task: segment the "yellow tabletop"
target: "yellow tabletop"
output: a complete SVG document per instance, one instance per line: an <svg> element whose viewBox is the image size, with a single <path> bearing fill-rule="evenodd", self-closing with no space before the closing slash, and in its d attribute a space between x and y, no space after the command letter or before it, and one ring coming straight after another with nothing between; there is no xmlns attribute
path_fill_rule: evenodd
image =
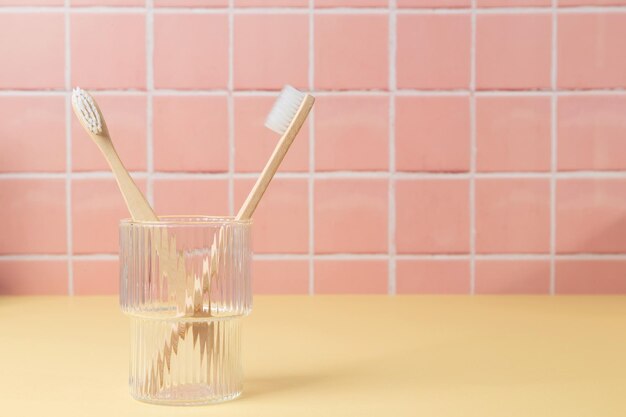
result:
<svg viewBox="0 0 626 417"><path fill-rule="evenodd" d="M241 398L223 404L193 407L176 407L145 404L131 399L127 388L129 325L113 297L56 297L0 298L0 416L8 416L230 416L453 416L457 417L518 416L626 416L626 297L504 297L364 296L292 297L256 297L254 311L244 324L244 367L247 378Z"/></svg>

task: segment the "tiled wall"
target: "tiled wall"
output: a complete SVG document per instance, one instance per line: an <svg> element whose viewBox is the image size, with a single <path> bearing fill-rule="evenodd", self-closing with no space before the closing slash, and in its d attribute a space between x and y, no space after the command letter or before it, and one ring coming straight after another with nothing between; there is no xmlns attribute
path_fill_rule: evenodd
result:
<svg viewBox="0 0 626 417"><path fill-rule="evenodd" d="M318 99L315 110L257 213L255 229L255 291L262 293L626 293L626 0L537 0L333 0L0 0L0 216L3 220L0 242L0 294L89 294L117 292L117 221L128 213L103 160L71 115L69 98L72 85L95 91L122 157L160 214L185 213L227 214L237 211L277 139L261 124L283 83L314 91Z"/></svg>

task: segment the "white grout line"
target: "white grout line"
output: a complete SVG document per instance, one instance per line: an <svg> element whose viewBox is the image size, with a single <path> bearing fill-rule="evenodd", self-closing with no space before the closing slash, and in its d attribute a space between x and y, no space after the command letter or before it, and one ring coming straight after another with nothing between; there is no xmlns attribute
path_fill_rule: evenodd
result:
<svg viewBox="0 0 626 417"><path fill-rule="evenodd" d="M389 165L388 196L388 295L395 295L397 291L396 278L396 194L395 170L396 168L395 159L395 122L396 106L397 72L397 9L396 0L389 0L389 53L388 57L389 63L389 85L388 140Z"/></svg>
<svg viewBox="0 0 626 417"><path fill-rule="evenodd" d="M607 95L622 95L626 93L626 90L622 88L614 88L610 89L596 89L576 90L560 89L555 92L559 96L585 96L592 95L590 96Z"/></svg>
<svg viewBox="0 0 626 417"><path fill-rule="evenodd" d="M73 172L72 175L73 179L77 180L96 179L114 179L114 174L110 171L87 171L85 172ZM149 174L146 172L137 172L131 171L130 174L135 179L147 179Z"/></svg>
<svg viewBox="0 0 626 417"><path fill-rule="evenodd" d="M387 179L390 175L388 171L326 171L324 172L315 172L314 175L316 179L352 178L359 179Z"/></svg>
<svg viewBox="0 0 626 417"><path fill-rule="evenodd" d="M68 285L68 295L74 295L73 262L73 231L72 208L72 142L71 119L72 115L71 100L71 49L69 0L64 0L64 18L65 30L64 37L65 63L64 82L66 91L65 96L66 160L66 171L65 175L66 195L66 233Z"/></svg>
<svg viewBox="0 0 626 417"><path fill-rule="evenodd" d="M500 254L495 253L491 254L476 254L475 259L480 261L485 260L512 260L510 261L519 260L542 261L550 261L551 257L550 254L533 253L510 254L504 253Z"/></svg>
<svg viewBox="0 0 626 417"><path fill-rule="evenodd" d="M349 89L344 89L340 90L334 89L324 89L320 90L310 90L317 96L336 96L343 95L358 96L375 97L388 96L388 90L372 89L357 90ZM246 95L250 93L246 91L240 91L239 94Z"/></svg>
<svg viewBox="0 0 626 417"><path fill-rule="evenodd" d="M551 123L551 144L550 148L551 152L550 161L551 174L550 185L550 263L550 295L555 295L556 289L556 267L555 263L556 245L556 192L557 154L558 150L557 125L557 77L558 63L557 44L558 40L557 11L557 4L558 0L551 0L552 9L551 72L551 87L552 91L551 98L551 115L550 119Z"/></svg>
<svg viewBox="0 0 626 417"><path fill-rule="evenodd" d="M475 95L476 87L476 56L477 52L476 37L477 26L476 9L476 0L471 0L471 15L470 62L470 95L469 99L470 123L470 163L469 186L469 224L470 268L470 294L474 296L476 285L476 175L476 163L477 151L476 128L476 99Z"/></svg>
<svg viewBox="0 0 626 417"><path fill-rule="evenodd" d="M473 256L470 254L400 254L396 257L401 260L466 260L471 262L472 258L477 261L492 260L508 260L512 261L517 260L531 260L536 261L538 260L547 261L551 258L549 254L529 254L501 253L503 254L494 253L492 254L476 254Z"/></svg>
<svg viewBox="0 0 626 417"><path fill-rule="evenodd" d="M555 254L556 261L565 260L590 261L617 260L626 260L626 254L609 254L611 253L601 254L577 253L579 254Z"/></svg>
<svg viewBox="0 0 626 417"><path fill-rule="evenodd" d="M224 90L220 89L207 89L203 90L199 89L195 90L187 90L165 89L159 89L154 91L154 94L160 96L204 96L202 97L211 96L226 97L232 92L228 89Z"/></svg>
<svg viewBox="0 0 626 417"><path fill-rule="evenodd" d="M118 260L118 253L94 253L92 254L74 254L70 256L66 254L6 254L0 255L0 261L66 261L70 259L77 260ZM626 261L626 253L574 253L570 254L555 254L553 258L557 261ZM476 254L475 259L479 261L525 261L550 261L553 257L549 254L524 254L518 253L502 254L492 253L490 254ZM413 260L428 261L463 260L471 260L471 254L396 254L397 261L409 261ZM388 260L388 253L371 254L349 253L338 253L334 254L313 254L313 260ZM281 253L254 253L254 260L296 260L309 261L312 257L308 253L297 254Z"/></svg>
<svg viewBox="0 0 626 417"><path fill-rule="evenodd" d="M71 262L71 255L67 253L65 254L6 254L0 255L0 261L64 261Z"/></svg>
<svg viewBox="0 0 626 417"><path fill-rule="evenodd" d="M118 260L119 258L118 254L114 254L74 254L73 256L75 260L80 261L91 261L114 260Z"/></svg>
<svg viewBox="0 0 626 417"><path fill-rule="evenodd" d="M317 8L311 9L306 6L298 6L294 7L250 7L236 8L232 11L236 14L305 14L309 13L318 14L384 14L389 11L385 6L375 7L339 7ZM148 7L134 6L71 6L71 13L124 13L129 14L145 13ZM478 14L521 14L550 13L553 6L523 7L516 6L510 7L483 7L475 9ZM229 7L158 7L153 10L158 14L224 14L229 12ZM626 12L626 5L600 5L596 6L558 6L558 12L571 14L580 13L621 13ZM399 8L397 12L401 14L466 14L471 13L472 9L467 7L455 8L415 8ZM0 13L51 13L64 11L64 6L0 6Z"/></svg>
<svg viewBox="0 0 626 417"><path fill-rule="evenodd" d="M361 15L384 14L390 13L387 7L381 6L381 8L371 7L364 7L354 8L346 7L324 8L317 8L313 10L313 13L321 15L340 14Z"/></svg>
<svg viewBox="0 0 626 417"><path fill-rule="evenodd" d="M229 0L228 5L228 70L227 93L227 109L229 131L228 134L229 155L228 166L228 209L230 216L235 215L235 196L234 187L235 155L236 150L235 139L235 130L234 99L233 95L234 89L234 15L234 0Z"/></svg>
<svg viewBox="0 0 626 417"><path fill-rule="evenodd" d="M9 90L11 89L0 90L0 96L37 96L35 97L44 96L57 96L55 97L65 96L67 92L66 88L61 89L49 90Z"/></svg>
<svg viewBox="0 0 626 417"><path fill-rule="evenodd" d="M212 180L229 180L231 176L228 172L218 173L208 173L188 172L190 173L182 172L154 172L154 178L160 180L195 180L199 179ZM251 174L249 178L253 178L252 177L259 174ZM241 178L238 175L237 178Z"/></svg>
<svg viewBox="0 0 626 417"><path fill-rule="evenodd" d="M626 179L626 172L622 171L572 171L570 172L556 172L555 174L557 179Z"/></svg>
<svg viewBox="0 0 626 417"><path fill-rule="evenodd" d="M469 261L472 255L468 254L396 254L397 261L417 260L421 261L428 260L436 260L440 261L451 260L465 260Z"/></svg>
<svg viewBox="0 0 626 417"><path fill-rule="evenodd" d="M269 14L275 15L276 14L295 14L302 15L308 13L308 9L304 7L295 8L283 7L275 7L271 8L233 8L233 14L242 15ZM158 9L158 12L164 14L222 14L228 12L228 8L186 8L182 7L180 8L164 8Z"/></svg>
<svg viewBox="0 0 626 417"><path fill-rule="evenodd" d="M395 94L399 96L416 97L437 97L442 96L449 97L456 96L467 96L471 94L470 90L461 89L443 90L429 90L407 89L399 89L395 91Z"/></svg>
<svg viewBox="0 0 626 417"><path fill-rule="evenodd" d="M474 8L476 14L550 14L552 10L551 6L543 7L504 7L482 8ZM557 12L565 14L590 13L622 13L626 12L626 7L622 5L620 6L592 6L570 7L559 7ZM465 14L472 12L472 8L439 8L433 9L421 8L413 8L409 9L399 9L400 14Z"/></svg>
<svg viewBox="0 0 626 417"><path fill-rule="evenodd" d="M154 209L154 181L153 177L154 171L154 108L153 100L154 82L154 27L153 0L147 0L146 27L146 81L147 85L146 98L146 141L147 189L147 199Z"/></svg>
<svg viewBox="0 0 626 417"><path fill-rule="evenodd" d="M314 227L315 223L314 214L314 198L315 194L314 190L315 184L314 178L315 170L315 131L314 127L315 113L314 107L310 112L309 121L309 159L308 182L308 230L309 234L308 247L308 272L309 276L308 285L308 295L315 295L315 271L314 258L315 252ZM313 12L314 8L314 0L309 0L308 5L309 40L308 45L309 50L308 57L308 86L310 91L313 91L315 86L314 79L314 27L315 21Z"/></svg>
<svg viewBox="0 0 626 417"><path fill-rule="evenodd" d="M399 8L397 11L398 14L405 15L440 15L444 14L447 15L451 15L470 14L472 9L468 7L462 8L447 8L443 7L441 8Z"/></svg>
<svg viewBox="0 0 626 417"><path fill-rule="evenodd" d="M273 254L253 253L253 259L259 261L269 261L292 260L296 260L305 261L309 263L312 257L308 254Z"/></svg>
<svg viewBox="0 0 626 417"><path fill-rule="evenodd" d="M32 179L66 179L68 176L67 169L63 172L47 172L49 173L41 172L18 172L0 173L0 180L23 179L21 180ZM67 136L70 136L66 128L66 166L67 164L67 153L69 148L67 144L68 140ZM68 104L66 101L65 105L66 116L66 120L68 119L67 114L67 110L71 111L71 103L68 108ZM67 101L67 93L66 95L66 99ZM70 118L71 121L71 115Z"/></svg>
<svg viewBox="0 0 626 417"><path fill-rule="evenodd" d="M555 93L559 96L592 96L613 95L622 96L626 95L626 89L620 88L611 88L607 89L560 89L554 92L550 89L540 90L482 90L473 92L477 96L545 96L550 97ZM227 96L230 91L221 89L203 89L187 90L165 89L153 89L152 93L156 96ZM441 90L397 89L394 93L399 96L469 96L472 91L463 89ZM336 90L331 89L327 90L309 90L316 96L335 96L339 95L362 96L387 96L390 92L383 90ZM64 96L67 89L22 90L0 89L0 96ZM133 89L96 89L92 91L97 95L120 95L141 96L146 95L146 91ZM280 90L237 90L232 92L234 96L257 97L275 97Z"/></svg>
<svg viewBox="0 0 626 417"><path fill-rule="evenodd" d="M311 177L317 179L387 179L391 176L396 180L447 180L472 179L472 174L468 172L455 173L443 172L400 172L390 173L386 171L333 171L308 173L310 172L287 172L277 172L274 178L291 179L307 179ZM586 180L603 179L626 180L626 171L581 171L555 172L548 171L544 172L477 172L473 174L474 179L495 179L499 180L512 179L551 179L568 180L581 179ZM217 180L228 180L231 175L227 172L177 172L155 171L151 173L147 171L130 171L131 176L136 179L147 179L149 174L153 180L192 180L196 179ZM55 179L64 179L68 175L64 172L0 172L0 180ZM72 173L72 178L81 180L92 179L113 179L113 174L109 171L77 171ZM235 173L231 174L234 179L256 179L260 173L256 172Z"/></svg>
<svg viewBox="0 0 626 417"><path fill-rule="evenodd" d="M388 261L388 253L384 253L374 254L376 253L369 254L347 253L333 253L331 254L315 254L314 257L315 260L381 260Z"/></svg>

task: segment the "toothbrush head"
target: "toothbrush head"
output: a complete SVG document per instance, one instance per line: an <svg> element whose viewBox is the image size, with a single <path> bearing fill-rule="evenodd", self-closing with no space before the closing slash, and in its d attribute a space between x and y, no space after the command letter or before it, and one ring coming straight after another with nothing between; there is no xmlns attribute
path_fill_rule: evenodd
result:
<svg viewBox="0 0 626 417"><path fill-rule="evenodd" d="M288 85L286 85L281 92L265 121L265 126L270 129L281 135L285 133L292 122L306 96L307 95Z"/></svg>
<svg viewBox="0 0 626 417"><path fill-rule="evenodd" d="M95 101L90 94L78 87L75 87L72 92L72 104L74 111L84 128L88 130L91 133L97 135L103 133L103 121L98 107Z"/></svg>

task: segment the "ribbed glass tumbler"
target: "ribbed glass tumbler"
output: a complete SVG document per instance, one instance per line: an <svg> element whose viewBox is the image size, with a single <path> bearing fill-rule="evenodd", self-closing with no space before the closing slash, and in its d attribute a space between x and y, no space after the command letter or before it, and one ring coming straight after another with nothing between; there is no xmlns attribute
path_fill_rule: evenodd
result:
<svg viewBox="0 0 626 417"><path fill-rule="evenodd" d="M251 281L251 222L224 217L162 217L160 222L140 222L125 220L120 223L120 303L122 310L131 318L130 390L133 397L139 400L161 404L188 405L220 402L236 398L242 391L241 340L241 319L251 311L252 304Z"/></svg>

